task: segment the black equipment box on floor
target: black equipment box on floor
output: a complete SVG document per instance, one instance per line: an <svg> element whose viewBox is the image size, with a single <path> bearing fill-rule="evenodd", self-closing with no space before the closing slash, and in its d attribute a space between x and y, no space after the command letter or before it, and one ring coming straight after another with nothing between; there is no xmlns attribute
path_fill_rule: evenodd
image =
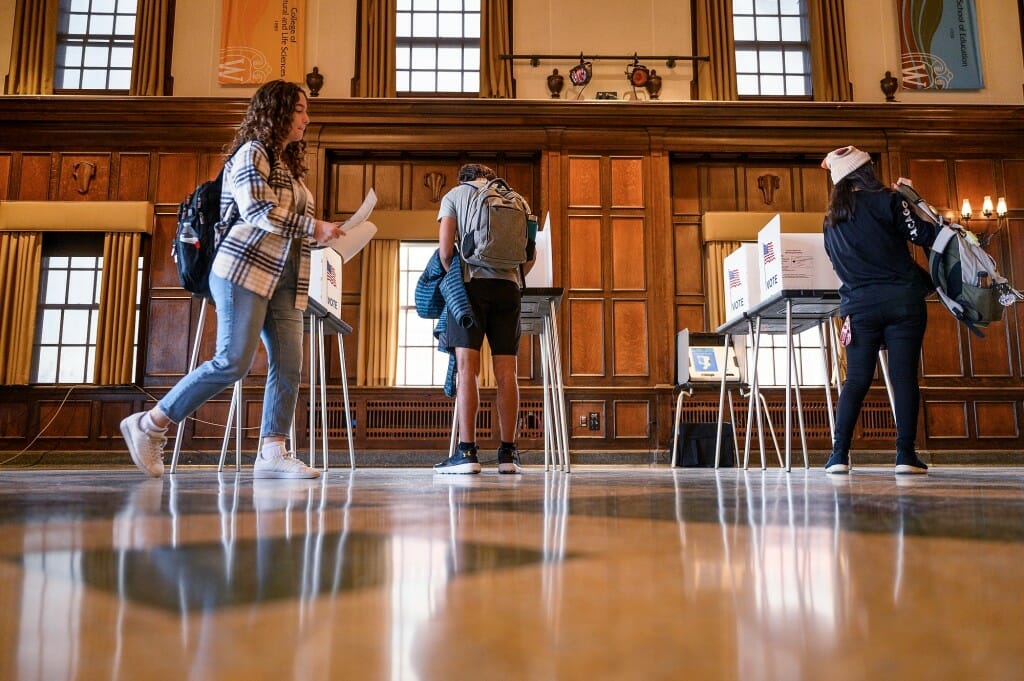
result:
<svg viewBox="0 0 1024 681"><path fill-rule="evenodd" d="M680 427L679 436L674 444L676 451L676 467L715 467L715 451L718 423L682 423ZM731 423L723 423L721 449L719 467L735 467L735 451L732 427Z"/></svg>

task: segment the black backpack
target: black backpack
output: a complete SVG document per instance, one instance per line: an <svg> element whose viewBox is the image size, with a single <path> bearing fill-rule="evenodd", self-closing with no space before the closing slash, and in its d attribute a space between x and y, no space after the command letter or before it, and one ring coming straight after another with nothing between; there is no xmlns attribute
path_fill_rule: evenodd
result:
<svg viewBox="0 0 1024 681"><path fill-rule="evenodd" d="M216 251L224 235L233 222L233 216L229 213L223 220L219 212L224 171L223 165L216 178L202 183L179 204L177 219L177 231L171 247L171 254L176 266L180 282L184 290L210 299L209 276ZM227 160L234 156L236 149Z"/></svg>

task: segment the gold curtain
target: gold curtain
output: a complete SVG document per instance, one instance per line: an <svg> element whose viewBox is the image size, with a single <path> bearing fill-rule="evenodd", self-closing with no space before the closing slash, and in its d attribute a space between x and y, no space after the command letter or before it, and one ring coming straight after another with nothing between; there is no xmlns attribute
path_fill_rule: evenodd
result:
<svg viewBox="0 0 1024 681"><path fill-rule="evenodd" d="M399 297L399 241L394 239L373 239L362 252L361 301L359 319L356 386L387 387L396 385Z"/></svg>
<svg viewBox="0 0 1024 681"><path fill-rule="evenodd" d="M0 385L28 385L30 378L33 340L35 329L42 256L42 234L38 232L0 232Z"/></svg>
<svg viewBox="0 0 1024 681"><path fill-rule="evenodd" d="M512 54L511 22L509 0L490 0L481 4L480 67L480 96L486 98L514 98L514 87L512 61L500 59L500 54Z"/></svg>
<svg viewBox="0 0 1024 681"><path fill-rule="evenodd" d="M811 60L814 101L853 101L852 87L849 78L844 0L809 0L808 13L810 32Z"/></svg>
<svg viewBox="0 0 1024 681"><path fill-rule="evenodd" d="M358 37L358 61L353 96L360 97L396 97L395 57L396 43L396 20L397 4L396 0L360 0L359 9L360 23Z"/></svg>
<svg viewBox="0 0 1024 681"><path fill-rule="evenodd" d="M697 62L698 96L699 100L726 101L738 100L733 22L733 0L695 0L696 8L697 54L709 56L710 62Z"/></svg>
<svg viewBox="0 0 1024 681"><path fill-rule="evenodd" d="M725 257L740 247L740 241L714 241L705 243L705 289L707 296L707 305L709 329L717 329L725 322L725 293L723 265Z"/></svg>
<svg viewBox="0 0 1024 681"><path fill-rule="evenodd" d="M167 42L169 34L168 25L170 0L139 0L137 7L136 24L129 94L143 96L162 96L168 94L165 90L165 76L167 72Z"/></svg>
<svg viewBox="0 0 1024 681"><path fill-rule="evenodd" d="M485 339L481 349L480 366L480 370L478 383L478 387L491 388L496 386L496 379L493 368L493 360L488 341ZM523 337L528 339L530 337Z"/></svg>
<svg viewBox="0 0 1024 681"><path fill-rule="evenodd" d="M7 88L7 95L53 95L56 44L58 0L16 0Z"/></svg>
<svg viewBox="0 0 1024 681"><path fill-rule="evenodd" d="M141 233L106 233L104 241L103 262L94 371L94 385L125 385L134 382L133 368L138 276L137 272L141 246Z"/></svg>

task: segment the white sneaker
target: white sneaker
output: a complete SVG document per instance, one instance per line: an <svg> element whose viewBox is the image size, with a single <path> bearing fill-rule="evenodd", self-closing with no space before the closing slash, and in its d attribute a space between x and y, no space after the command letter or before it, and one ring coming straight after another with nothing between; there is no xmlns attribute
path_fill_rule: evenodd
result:
<svg viewBox="0 0 1024 681"><path fill-rule="evenodd" d="M253 477L259 479L277 478L282 479L306 479L319 477L320 471L305 464L295 457L293 453L286 451L283 445L271 444L263 447L255 462Z"/></svg>
<svg viewBox="0 0 1024 681"><path fill-rule="evenodd" d="M132 459L136 466L142 471L152 477L160 477L164 471L163 452L167 438L161 433L151 433L142 428L141 421L147 412L139 412L130 415L120 422L120 429L127 445Z"/></svg>

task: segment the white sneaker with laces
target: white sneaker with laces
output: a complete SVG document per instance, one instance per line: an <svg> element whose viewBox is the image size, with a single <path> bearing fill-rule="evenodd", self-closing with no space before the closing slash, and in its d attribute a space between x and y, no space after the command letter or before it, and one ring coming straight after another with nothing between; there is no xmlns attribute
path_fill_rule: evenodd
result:
<svg viewBox="0 0 1024 681"><path fill-rule="evenodd" d="M287 451L283 444L274 443L263 446L255 461L253 479L306 479L319 477L320 471L305 464L295 457L293 453Z"/></svg>
<svg viewBox="0 0 1024 681"><path fill-rule="evenodd" d="M163 433L152 433L145 430L142 426L142 420L147 412L140 412L130 415L121 421L120 428L122 434L128 447L132 460L139 469L148 475L155 478L161 476L164 470L163 456L165 443L167 439Z"/></svg>

